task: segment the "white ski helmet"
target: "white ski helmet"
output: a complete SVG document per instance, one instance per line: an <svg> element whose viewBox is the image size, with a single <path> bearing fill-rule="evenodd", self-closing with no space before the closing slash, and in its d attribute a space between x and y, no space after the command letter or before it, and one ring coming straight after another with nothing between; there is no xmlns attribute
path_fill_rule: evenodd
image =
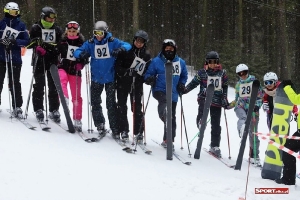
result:
<svg viewBox="0 0 300 200"><path fill-rule="evenodd" d="M245 64L239 64L236 68L236 73L238 73L244 71L248 71L249 70L247 65Z"/></svg>
<svg viewBox="0 0 300 200"><path fill-rule="evenodd" d="M278 77L277 77L276 73L272 72L268 72L264 75L264 79L263 77L264 81L273 80L276 82L278 81Z"/></svg>
<svg viewBox="0 0 300 200"><path fill-rule="evenodd" d="M13 2L10 2L6 4L4 8L4 13L9 13L10 15L11 10L17 11L16 12L17 16L19 13L19 7L17 3Z"/></svg>
<svg viewBox="0 0 300 200"><path fill-rule="evenodd" d="M108 31L108 27L106 22L104 21L97 21L94 26L94 30L99 30Z"/></svg>

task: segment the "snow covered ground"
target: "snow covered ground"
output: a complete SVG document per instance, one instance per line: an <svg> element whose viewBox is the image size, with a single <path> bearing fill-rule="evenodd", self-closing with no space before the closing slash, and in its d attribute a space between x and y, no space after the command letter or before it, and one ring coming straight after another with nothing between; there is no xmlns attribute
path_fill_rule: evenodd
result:
<svg viewBox="0 0 300 200"><path fill-rule="evenodd" d="M121 150L120 146L108 135L101 141L97 143L86 143L77 135L66 132L56 125L50 122L51 130L47 132L41 130L32 113L32 103L30 102L28 122L37 127L36 130L30 130L18 121L10 119L6 111L9 107L7 84L5 81L3 92L0 119L0 200L92 200L105 199L109 200L128 199L162 199L169 200L198 199L217 200L221 199L236 200L244 196L248 169L248 164L244 161L240 172L227 167L217 160L203 151L199 161L188 157L188 151L185 134L183 129L181 142L180 108L180 101L177 107L177 135L175 143L175 150L188 161L192 162L191 166L184 165L175 158L171 161L166 160L166 151L151 140L153 139L161 143L163 135L163 123L159 120L157 112L157 103L151 95L146 115L146 133L147 147L153 151L152 155L146 155L138 146L136 154L129 154ZM261 179L260 170L250 166L247 199L256 200L268 200L287 199L294 200L298 198L300 191L293 186L289 187L290 191L288 195L255 195L255 188L262 188L287 187L268 180ZM197 114L197 97L198 87L182 98L189 141L193 138L198 131L194 121ZM233 110L226 111L228 121L232 162L235 163L239 148L240 140L236 128L237 119ZM24 101L23 110L25 109L33 69L30 65L32 51L28 49L23 59L23 67L21 77ZM224 159L229 157L225 119L222 113L222 134L221 148ZM86 87L84 75L82 91L84 101L83 110L83 130L87 131ZM258 130L264 133L268 132L265 113L261 110L261 117ZM203 147L209 147L210 139L210 126L208 126L204 138ZM195 139L190 146L191 153L194 153L197 141ZM234 90L230 87L229 92L229 101L234 99ZM260 150L264 152L268 142L262 140ZM145 85L145 104L148 96L150 87ZM291 129L293 133L296 129L296 123L291 121ZM128 112L130 123L132 120L132 113ZM300 164L298 160L297 170L300 173ZM61 123L65 123L63 114ZM264 161L264 156L262 152L260 156ZM105 108L105 100L102 107ZM245 151L248 152L248 145ZM179 149L183 145L183 150ZM106 117L106 109L104 111Z"/></svg>

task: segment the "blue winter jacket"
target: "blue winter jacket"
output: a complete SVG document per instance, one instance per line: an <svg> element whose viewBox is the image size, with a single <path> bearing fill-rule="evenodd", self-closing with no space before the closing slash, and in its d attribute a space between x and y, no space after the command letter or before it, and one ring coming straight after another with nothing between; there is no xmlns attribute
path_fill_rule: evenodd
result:
<svg viewBox="0 0 300 200"><path fill-rule="evenodd" d="M129 43L125 42L113 37L111 33L107 31L106 37L99 41L94 37L91 39L83 43L83 45L77 49L74 53L74 58L79 58L82 51L83 52L84 51L89 53L91 57L91 64L90 62L91 70L91 80L98 83L103 84L107 83L112 82L114 81L115 75L114 65L115 59L112 55L113 50L117 48L123 47L127 50L131 49L131 45ZM105 45L108 44L108 51L106 51L106 48L98 48L96 53L97 53L95 56L95 46L98 45ZM100 58L104 55L108 57L105 58ZM109 54L106 52L109 52L110 56L107 56ZM96 57L97 54L99 58Z"/></svg>
<svg viewBox="0 0 300 200"><path fill-rule="evenodd" d="M11 51L12 49L12 62L16 64L22 64L21 53L21 47L23 46L27 46L29 43L29 36L26 27L25 23L20 20L20 16L13 18L4 17L0 22L0 38L2 38L3 34L4 29L5 31L6 26L10 27L18 31L19 31L19 33L16 39L16 45L13 45ZM5 46L1 44L0 45L0 61L2 62L6 62L5 55Z"/></svg>
<svg viewBox="0 0 300 200"><path fill-rule="evenodd" d="M159 55L153 59L148 68L144 76L144 80L151 76L157 76L156 81L153 87L152 88L152 92L160 91L166 93L166 89L165 68L165 64L167 61L165 57L164 57L162 53L159 53ZM172 62L173 62L173 76L172 95L172 99L173 103L178 101L178 97L177 86L179 83L186 84L188 76L188 74L185 61L178 56L176 55ZM179 64L180 66L177 65Z"/></svg>

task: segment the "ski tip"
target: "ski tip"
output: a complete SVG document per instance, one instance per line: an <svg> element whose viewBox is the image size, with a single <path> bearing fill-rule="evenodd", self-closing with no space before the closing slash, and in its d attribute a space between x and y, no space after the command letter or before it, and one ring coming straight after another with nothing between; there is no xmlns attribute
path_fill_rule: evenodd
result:
<svg viewBox="0 0 300 200"><path fill-rule="evenodd" d="M183 164L190 165L191 165L191 162L186 162Z"/></svg>
<svg viewBox="0 0 300 200"><path fill-rule="evenodd" d="M253 86L259 86L260 85L260 81L256 79L256 80L253 81Z"/></svg>

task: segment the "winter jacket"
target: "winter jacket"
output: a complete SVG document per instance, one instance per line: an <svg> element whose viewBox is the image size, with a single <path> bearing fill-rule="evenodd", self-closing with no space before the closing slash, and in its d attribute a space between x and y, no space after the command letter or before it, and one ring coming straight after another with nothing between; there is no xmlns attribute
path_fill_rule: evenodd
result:
<svg viewBox="0 0 300 200"><path fill-rule="evenodd" d="M279 85L282 82L278 81L277 81L274 89L272 90L270 90L266 88L264 88L264 93L265 91L263 98L263 102L267 102L269 106L269 110L267 112L271 114L273 113L275 98L274 98L276 94L276 90ZM292 112L295 114L298 114L298 110L297 105L294 105Z"/></svg>
<svg viewBox="0 0 300 200"><path fill-rule="evenodd" d="M78 62L74 56L74 49L80 47L84 42L84 37L80 32L77 39L69 39L67 36L67 34L64 34L61 41L58 45L59 52L61 53L60 60L58 65L58 69L63 69L70 75L76 75L76 71L75 66ZM78 76L81 76L81 71L78 71ZM69 58L67 58L68 52L69 54Z"/></svg>
<svg viewBox="0 0 300 200"><path fill-rule="evenodd" d="M13 45L11 49L12 51L12 62L16 64L22 64L21 53L21 47L23 46L27 46L29 42L29 36L26 27L25 23L20 20L20 15L18 15L18 16L14 18L4 17L0 22L0 38L3 38L3 34L6 27L10 27L20 32L19 33L18 36L14 39L16 39L16 45ZM5 46L1 44L0 45L0 61L2 62L6 62L5 55ZM9 35L9 37L14 37L11 35Z"/></svg>
<svg viewBox="0 0 300 200"><path fill-rule="evenodd" d="M103 84L113 82L115 78L115 74L114 65L115 59L112 55L113 50L123 47L127 50L131 48L130 44L113 37L111 33L107 32L104 38L100 42L95 37L83 43L83 45L74 52L75 58L80 58L80 54L84 51L89 53L91 57L91 63L90 61L91 71L91 80L98 83ZM95 51L96 48L96 53Z"/></svg>
<svg viewBox="0 0 300 200"><path fill-rule="evenodd" d="M200 86L200 90L198 94L198 100L206 98L206 94L207 82L212 83L214 83L215 87L215 89L211 105L212 106L222 107L222 103L223 99L227 100L228 84L228 79L227 74L225 69L222 69L222 66L220 65L215 69L208 68L207 64L206 66L205 64L204 68L199 70L192 80L186 87L186 93L192 90L198 86L199 84Z"/></svg>
<svg viewBox="0 0 300 200"><path fill-rule="evenodd" d="M293 89L290 85L288 85L284 87L284 90L288 97L291 102L295 105L300 105L300 94L297 95ZM300 120L297 120L297 126L299 129L300 125Z"/></svg>
<svg viewBox="0 0 300 200"><path fill-rule="evenodd" d="M58 45L57 44L61 42L62 37L62 33L63 33L60 27L59 27L54 23L52 27L49 29L45 29L42 24L40 20L33 25L32 26L29 33L30 35L31 42L28 46L28 48L34 48L34 49L39 45L45 49L46 50L46 54L44 56L40 56L36 65L43 66L43 58L46 68L47 71L51 64L57 65L58 63L58 57L60 53L58 49ZM49 30L55 32L55 35L49 34L47 38L47 34L42 35L42 34L43 29L45 31ZM34 41L38 38L42 38L43 39L43 43L42 44L38 44ZM34 59L35 54L36 55L34 50L32 55ZM47 42L44 40L48 40Z"/></svg>
<svg viewBox="0 0 300 200"><path fill-rule="evenodd" d="M165 65L167 61L166 59L161 52L160 52L157 57L154 58L151 62L144 76L144 80L145 80L151 76L155 76L156 77L156 81L154 85L153 87L152 85L152 92L160 91L166 93L166 88L165 69ZM188 75L185 61L178 56L176 55L174 59L172 60L173 64L173 76L172 95L172 99L173 103L178 101L178 96L177 85L180 83L184 85L185 85L186 81L187 81Z"/></svg>
<svg viewBox="0 0 300 200"><path fill-rule="evenodd" d="M252 82L257 79L253 75L249 75L246 80L244 80L240 79L237 83L235 87L235 91L236 95L235 96L235 100L230 103L230 108L235 107L235 109L238 108L243 108L241 109L248 110L249 108L250 98L251 94ZM263 92L262 88L260 85L255 105L256 106L260 108L262 104Z"/></svg>
<svg viewBox="0 0 300 200"><path fill-rule="evenodd" d="M145 48L138 49L133 45L132 44L132 48L128 51L121 52L118 56L116 60L114 65L116 73L117 84L122 84L129 85L130 88L133 80L133 78L128 72L128 70L131 66L137 68L138 71L139 69L139 75L138 73L135 79L135 83L143 84L144 81L143 76L145 73L150 64L151 60L151 56L148 51L147 52ZM135 58L141 58L145 63L140 64L141 62L137 59Z"/></svg>

